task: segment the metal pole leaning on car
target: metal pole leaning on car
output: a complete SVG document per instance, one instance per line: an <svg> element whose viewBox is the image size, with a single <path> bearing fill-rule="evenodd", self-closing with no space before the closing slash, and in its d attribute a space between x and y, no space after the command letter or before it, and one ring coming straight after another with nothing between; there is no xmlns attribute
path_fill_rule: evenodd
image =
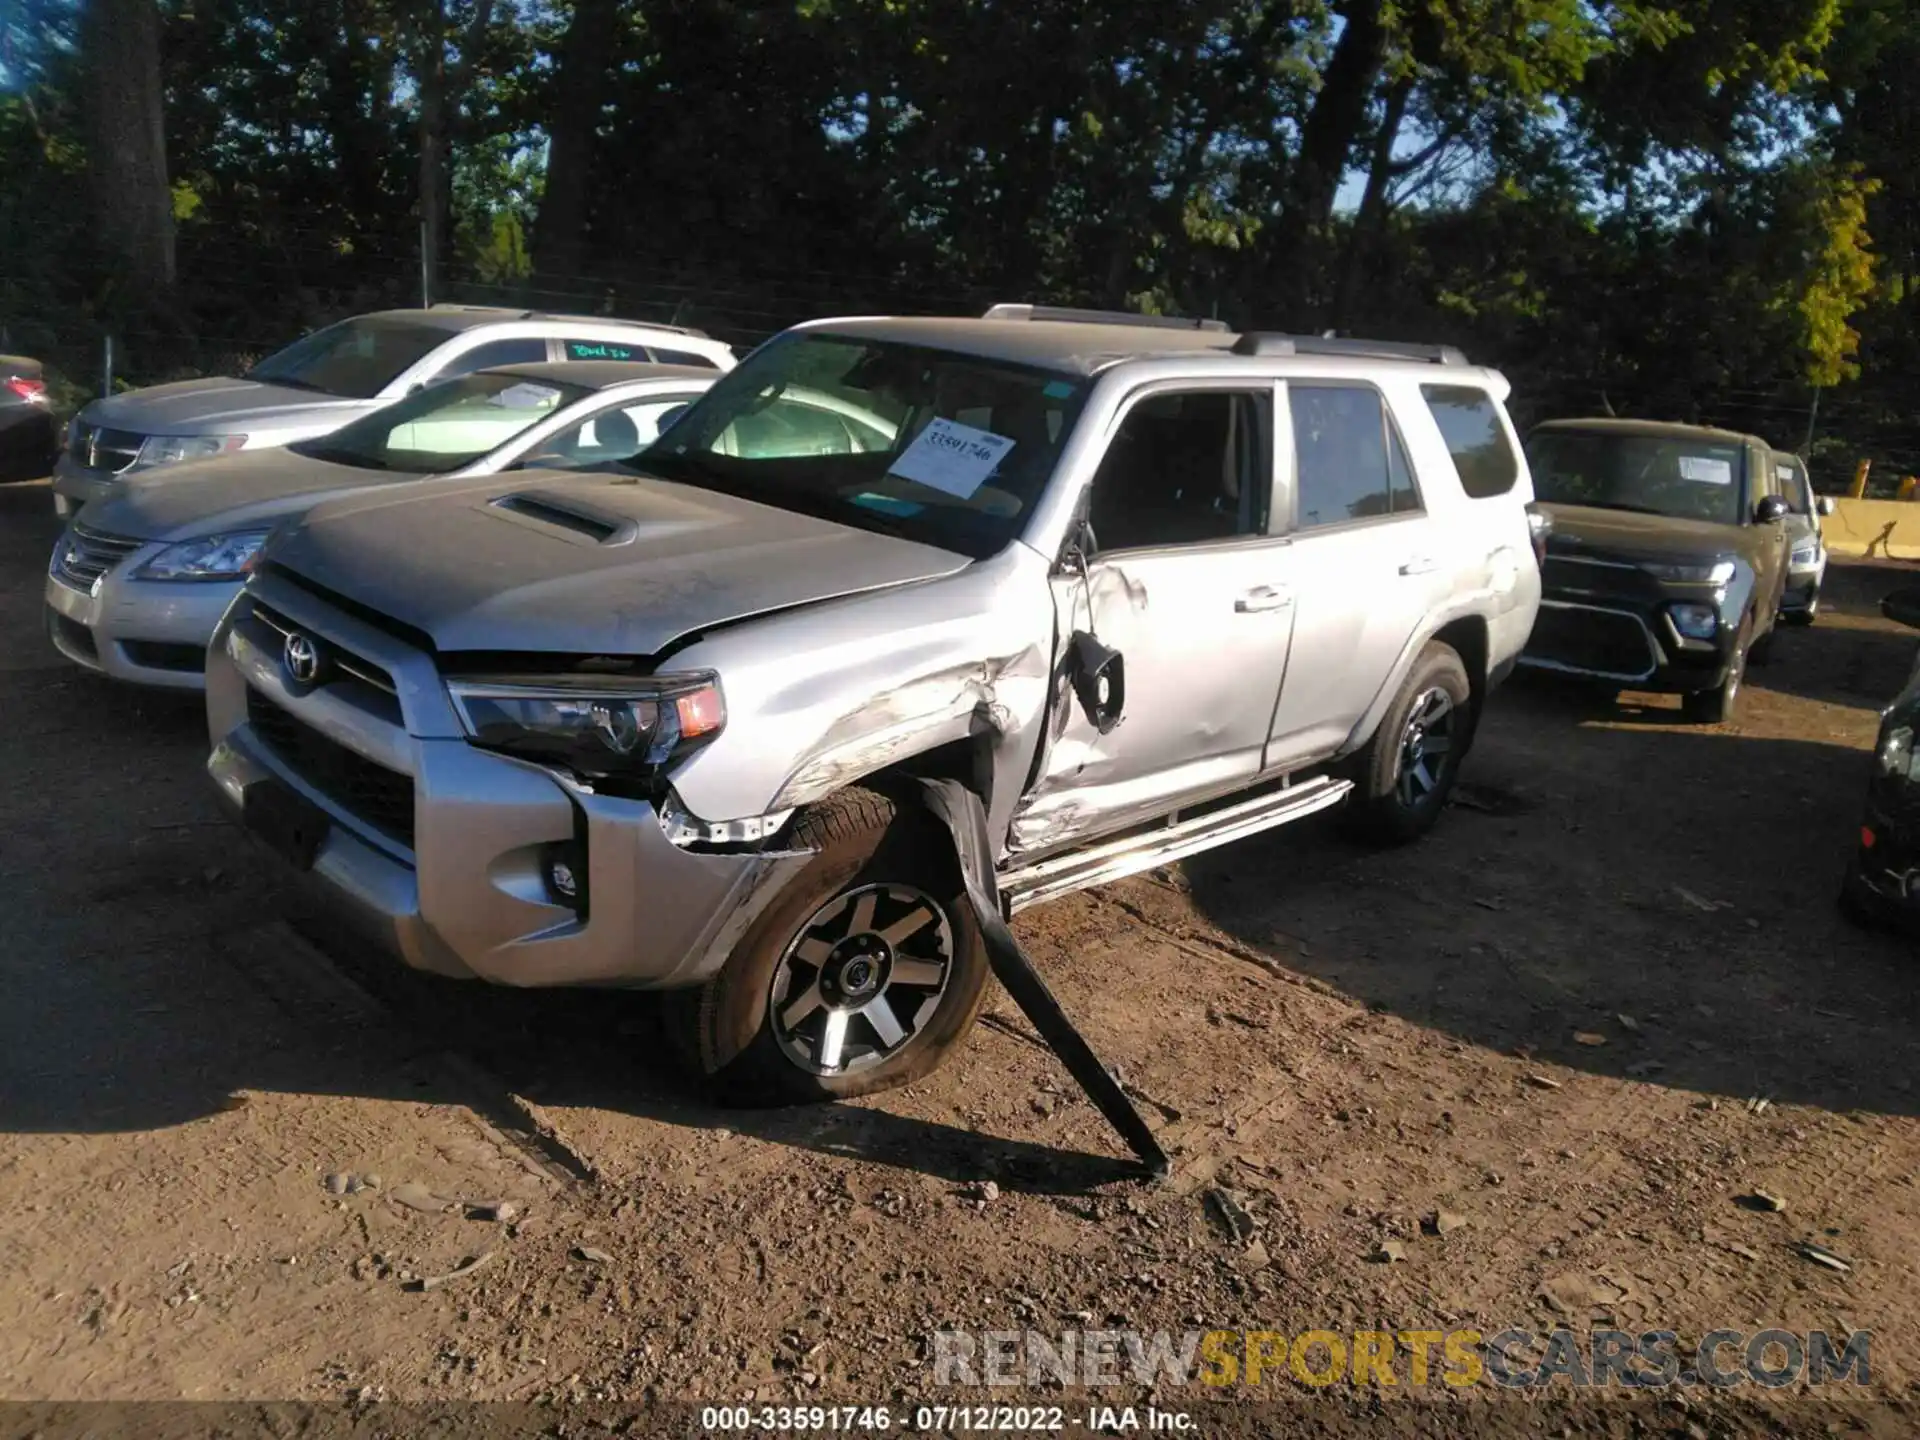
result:
<svg viewBox="0 0 1920 1440"><path fill-rule="evenodd" d="M957 781L922 779L930 809L951 831L969 902L976 914L993 973L1091 1100L1138 1157L1149 1179L1165 1179L1170 1162L1143 1117L1070 1020L1012 934L1001 909L991 860L985 811L978 796Z"/></svg>

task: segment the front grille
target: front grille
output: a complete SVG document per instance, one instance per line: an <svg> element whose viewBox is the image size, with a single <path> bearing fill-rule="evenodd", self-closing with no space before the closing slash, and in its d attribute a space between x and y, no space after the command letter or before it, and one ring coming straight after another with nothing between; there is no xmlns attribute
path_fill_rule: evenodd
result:
<svg viewBox="0 0 1920 1440"><path fill-rule="evenodd" d="M95 581L145 544L143 540L97 531L76 522L62 538L56 550L53 571L55 577L80 590L89 590Z"/></svg>
<svg viewBox="0 0 1920 1440"><path fill-rule="evenodd" d="M395 772L336 742L249 687L248 718L255 737L293 773L350 816L411 849L415 836L414 789L411 777Z"/></svg>
<svg viewBox="0 0 1920 1440"><path fill-rule="evenodd" d="M1638 680L1650 676L1657 663L1647 632L1636 618L1620 613L1575 607L1541 606L1525 651L1527 659L1606 677Z"/></svg>
<svg viewBox="0 0 1920 1440"><path fill-rule="evenodd" d="M185 643L136 640L127 640L119 642L132 664L151 669L179 672L198 672L205 668L206 651L203 647Z"/></svg>
<svg viewBox="0 0 1920 1440"><path fill-rule="evenodd" d="M324 661L321 685L343 676L359 680L391 697L397 697L398 689L392 675L386 669L335 644L309 635L321 647ZM252 616L284 643L285 638L296 631L307 633L304 628L288 617L256 600L252 607ZM398 719L397 707L392 718Z"/></svg>
<svg viewBox="0 0 1920 1440"><path fill-rule="evenodd" d="M81 422L76 425L71 442L71 453L74 459L89 468L121 472L133 465L146 438L139 434Z"/></svg>

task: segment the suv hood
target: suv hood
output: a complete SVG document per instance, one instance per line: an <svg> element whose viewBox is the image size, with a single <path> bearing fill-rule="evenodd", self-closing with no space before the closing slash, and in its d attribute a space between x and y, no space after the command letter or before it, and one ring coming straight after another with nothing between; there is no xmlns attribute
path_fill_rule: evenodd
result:
<svg viewBox="0 0 1920 1440"><path fill-rule="evenodd" d="M716 492L649 478L533 471L476 480L361 493L327 503L271 548L271 563L428 635L438 650L653 656L690 632L792 606L947 575L970 563L962 555Z"/></svg>
<svg viewBox="0 0 1920 1440"><path fill-rule="evenodd" d="M250 429L283 428L289 423L331 420L330 428L378 406L382 401L338 397L318 392L229 377L215 377L160 385L96 400L83 409L84 422L143 435L185 435L249 433Z"/></svg>
<svg viewBox="0 0 1920 1440"><path fill-rule="evenodd" d="M106 498L87 507L85 525L107 533L146 540L177 541L241 529L267 527L344 491L423 478L416 474L359 468L303 457L283 448L265 448L133 473Z"/></svg>
<svg viewBox="0 0 1920 1440"><path fill-rule="evenodd" d="M1548 542L1549 553L1584 553L1625 559L1681 562L1710 561L1723 556L1740 556L1752 562L1770 532L1762 526L1744 526L1550 502L1536 502L1536 506L1550 516L1554 526Z"/></svg>

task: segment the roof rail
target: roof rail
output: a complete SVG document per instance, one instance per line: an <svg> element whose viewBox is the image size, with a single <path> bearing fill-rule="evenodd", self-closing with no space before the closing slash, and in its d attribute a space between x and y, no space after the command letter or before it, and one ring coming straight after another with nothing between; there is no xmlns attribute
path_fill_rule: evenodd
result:
<svg viewBox="0 0 1920 1440"><path fill-rule="evenodd" d="M534 313L523 311L518 307L471 304L452 302L437 302L427 308L436 311L486 313L523 315Z"/></svg>
<svg viewBox="0 0 1920 1440"><path fill-rule="evenodd" d="M588 315L553 312L517 307L439 302L428 308L439 311L496 314L526 320L557 320L573 322L636 326L703 339L711 338L707 332L696 328L661 322L634 320L604 314Z"/></svg>
<svg viewBox="0 0 1920 1440"><path fill-rule="evenodd" d="M1006 303L993 305L981 318L1009 321L1094 324L1190 330L1226 333L1230 329L1226 323L1218 320L1173 316L1164 316L1038 305Z"/></svg>
<svg viewBox="0 0 1920 1440"><path fill-rule="evenodd" d="M1301 355L1332 357L1411 360L1444 365L1466 365L1470 363L1463 351L1453 346L1406 342L1379 341L1325 336L1308 336L1269 332L1248 332L1241 335L1232 348L1236 355L1267 357Z"/></svg>

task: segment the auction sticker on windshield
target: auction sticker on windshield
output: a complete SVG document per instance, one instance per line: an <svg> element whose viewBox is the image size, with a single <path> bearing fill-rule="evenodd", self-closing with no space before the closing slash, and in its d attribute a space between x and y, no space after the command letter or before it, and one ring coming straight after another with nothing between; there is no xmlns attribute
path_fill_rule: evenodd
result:
<svg viewBox="0 0 1920 1440"><path fill-rule="evenodd" d="M928 486L961 499L971 498L1014 446L1013 440L982 429L935 417L891 465L887 473Z"/></svg>
<svg viewBox="0 0 1920 1440"><path fill-rule="evenodd" d="M1680 471L1683 478L1691 481L1719 485L1730 485L1733 480L1733 467L1730 459L1708 456L1684 455L1679 458Z"/></svg>
<svg viewBox="0 0 1920 1440"><path fill-rule="evenodd" d="M505 388L492 397L491 403L510 409L538 410L548 408L558 400L560 392L554 389L530 383L520 383Z"/></svg>

